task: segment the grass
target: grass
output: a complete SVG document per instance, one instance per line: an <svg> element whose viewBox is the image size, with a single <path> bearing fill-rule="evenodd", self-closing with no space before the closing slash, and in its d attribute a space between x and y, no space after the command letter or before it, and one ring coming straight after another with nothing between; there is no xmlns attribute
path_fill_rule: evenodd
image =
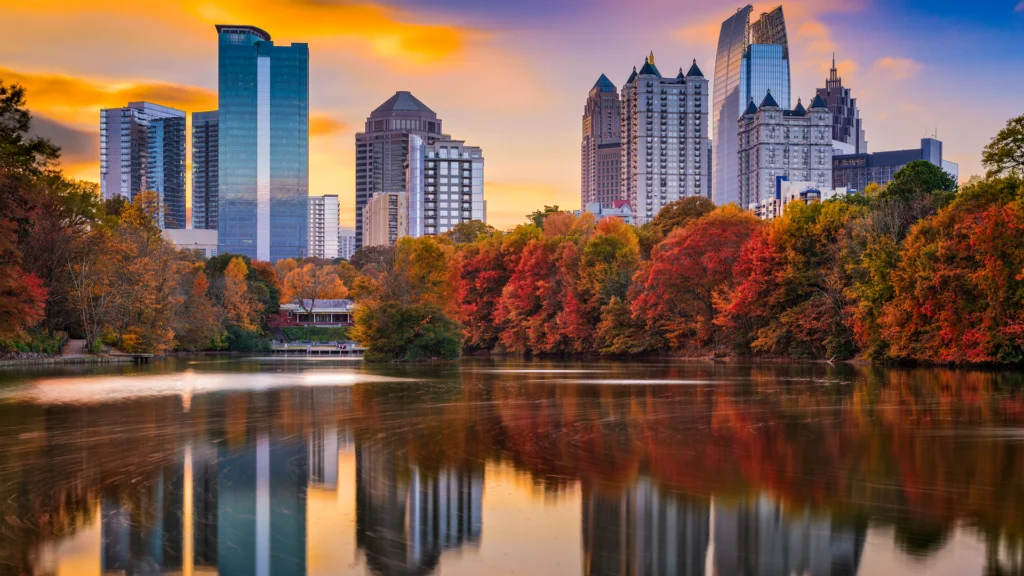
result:
<svg viewBox="0 0 1024 576"><path fill-rule="evenodd" d="M349 339L348 336L350 328L346 327L329 328L325 327L310 327L310 338L314 342L345 341ZM307 327L286 327L281 329L290 341L303 341L307 339Z"/></svg>

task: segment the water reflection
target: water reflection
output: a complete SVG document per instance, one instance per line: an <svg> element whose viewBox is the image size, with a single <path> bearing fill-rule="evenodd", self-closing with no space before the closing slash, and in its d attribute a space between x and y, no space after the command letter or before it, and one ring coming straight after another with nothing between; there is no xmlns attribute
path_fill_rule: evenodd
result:
<svg viewBox="0 0 1024 576"><path fill-rule="evenodd" d="M330 367L299 364L243 363L189 372L195 391L186 407L176 394L56 402L42 378L2 383L6 401L0 402L0 574L450 574L515 573L613 575L811 575L948 573L1020 574L1024 565L1024 397L1019 376L981 372L897 371L851 368L594 365L470 363L463 371L450 366L387 368L361 377L344 365L345 381L331 387ZM167 383L181 366L159 365L140 373ZM297 386L250 386L254 372L268 382L279 371ZM581 384L576 372L601 371L600 380L634 385ZM687 382L651 386L636 381Z"/></svg>

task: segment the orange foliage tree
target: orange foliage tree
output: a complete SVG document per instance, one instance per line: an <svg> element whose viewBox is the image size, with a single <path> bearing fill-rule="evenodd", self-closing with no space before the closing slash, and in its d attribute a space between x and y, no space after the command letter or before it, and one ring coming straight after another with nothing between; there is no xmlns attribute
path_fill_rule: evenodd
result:
<svg viewBox="0 0 1024 576"><path fill-rule="evenodd" d="M283 281L282 302L294 302L310 316L307 322L307 340L310 336L310 330L313 319L313 315L317 300L332 298L343 298L348 294L348 290L340 280L333 266L319 266L309 263L290 271Z"/></svg>

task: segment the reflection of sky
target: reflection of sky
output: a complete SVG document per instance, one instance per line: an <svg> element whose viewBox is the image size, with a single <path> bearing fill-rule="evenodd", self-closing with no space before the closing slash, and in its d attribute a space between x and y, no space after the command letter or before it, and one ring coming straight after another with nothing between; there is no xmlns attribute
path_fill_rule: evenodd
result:
<svg viewBox="0 0 1024 576"><path fill-rule="evenodd" d="M397 90L410 90L441 116L452 135L484 148L487 158L489 220L502 227L520 222L527 211L545 204L578 206L580 117L586 93L602 72L619 84L652 48L661 70L674 70L696 58L706 74L711 75L719 25L740 4L689 0L585 1L504 0L500 2L392 0L380 3L268 1L257 4L235 0L154 4L119 0L26 2L1 0L0 78L25 83L42 132L64 145L69 171L77 177L98 180L98 108L146 99L194 111L216 107L216 39L212 24L227 21L261 25L279 42L309 42L311 55L311 109L310 186L312 194L340 194L345 220L354 220L354 135L370 111ZM870 150L914 148L922 136L937 130L948 158L960 164L963 179L980 171L980 149L1008 118L1021 113L1014 95L1024 91L1024 76L1015 73L1024 58L1024 7L1014 10L1020 0L997 0L969 3L941 1L795 0L784 3L793 58L793 98L808 98L826 77L832 51L837 53L841 74L860 101Z"/></svg>

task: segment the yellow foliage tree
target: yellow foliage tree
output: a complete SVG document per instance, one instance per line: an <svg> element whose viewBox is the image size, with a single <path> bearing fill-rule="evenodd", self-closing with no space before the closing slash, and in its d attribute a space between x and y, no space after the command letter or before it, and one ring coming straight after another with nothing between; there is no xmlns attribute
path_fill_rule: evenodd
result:
<svg viewBox="0 0 1024 576"><path fill-rule="evenodd" d="M260 304L258 300L249 289L247 281L249 270L244 260L240 257L235 257L229 262L224 274L224 314L227 321L246 331L254 331L258 329L258 321L260 309Z"/></svg>
<svg viewBox="0 0 1024 576"><path fill-rule="evenodd" d="M312 262L291 271L284 279L282 294L282 302L296 302L309 316L307 323L307 340L310 335L310 328L313 313L317 300L346 297L349 289L340 281L335 266L316 266Z"/></svg>

